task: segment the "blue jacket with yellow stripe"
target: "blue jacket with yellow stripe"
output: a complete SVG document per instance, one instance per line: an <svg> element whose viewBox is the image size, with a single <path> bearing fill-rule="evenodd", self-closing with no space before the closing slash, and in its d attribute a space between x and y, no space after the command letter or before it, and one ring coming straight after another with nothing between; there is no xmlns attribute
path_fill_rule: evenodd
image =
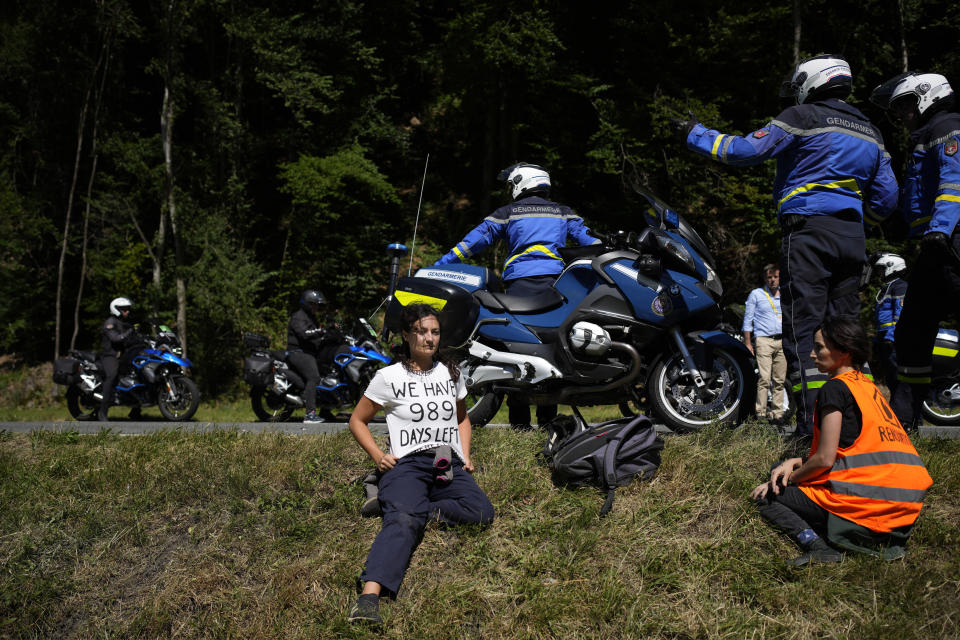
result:
<svg viewBox="0 0 960 640"><path fill-rule="evenodd" d="M533 276L559 274L563 268L563 262L559 255L559 248L565 246L569 235L579 244L584 245L599 243L590 233L583 220L569 208L537 196L522 198L496 210L468 234L452 249L434 264L439 265L462 262L482 252L499 239L507 240L511 254L505 262L502 277L504 281Z"/></svg>
<svg viewBox="0 0 960 640"><path fill-rule="evenodd" d="M908 166L901 196L901 206L910 229L909 236L939 231L950 236L960 219L960 144L960 113L939 112L934 114L928 123L911 133L910 140L914 147Z"/></svg>
<svg viewBox="0 0 960 640"><path fill-rule="evenodd" d="M773 192L779 219L786 214L815 215L835 215L841 212L855 212L866 224L878 224L897 207L898 187L880 133L859 110L838 99L825 100L789 107L766 125L747 136L735 136L708 129L701 124L694 125L687 138L687 148L725 163L736 166L754 165L773 157L777 158L777 172Z"/></svg>
<svg viewBox="0 0 960 640"><path fill-rule="evenodd" d="M878 293L875 315L877 327L876 340L893 342L895 328L900 316L903 306L903 302L907 289L907 282L901 278L895 278L884 286L883 290Z"/></svg>

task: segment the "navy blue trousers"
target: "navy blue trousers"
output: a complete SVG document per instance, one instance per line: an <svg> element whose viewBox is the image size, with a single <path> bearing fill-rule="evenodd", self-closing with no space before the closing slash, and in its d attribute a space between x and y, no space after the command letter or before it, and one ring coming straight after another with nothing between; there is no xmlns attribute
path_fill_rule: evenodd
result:
<svg viewBox="0 0 960 640"><path fill-rule="evenodd" d="M552 288L557 276L549 275L512 279L506 282L506 291L507 295L534 297ZM525 425L530 423L530 413L529 404L526 398L511 394L507 396L508 414L508 419L511 425ZM542 427L556 417L558 410L557 404L550 405L538 405L536 411L538 426Z"/></svg>
<svg viewBox="0 0 960 640"><path fill-rule="evenodd" d="M811 356L814 333L826 316L847 315L858 316L860 308L858 286L865 257L865 239L862 222L823 216L809 216L800 224L784 232L781 250L781 290L783 345L788 365L788 378L792 384L797 410L797 435L812 435L812 423L816 396L828 377L818 371Z"/></svg>
<svg viewBox="0 0 960 640"><path fill-rule="evenodd" d="M494 509L490 501L469 472L464 471L461 461L455 458L453 481L447 485L435 484L434 456L432 452L422 455L412 454L400 459L395 467L383 474L380 480L378 496L383 514L383 525L370 550L361 580L378 582L382 587L381 594L395 598L414 552L422 539L427 522L434 519L447 524L490 524L494 517Z"/></svg>

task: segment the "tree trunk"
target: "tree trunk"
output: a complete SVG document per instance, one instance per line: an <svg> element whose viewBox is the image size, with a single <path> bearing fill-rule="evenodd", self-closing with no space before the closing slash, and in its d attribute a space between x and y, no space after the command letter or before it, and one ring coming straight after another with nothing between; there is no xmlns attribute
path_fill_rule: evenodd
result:
<svg viewBox="0 0 960 640"><path fill-rule="evenodd" d="M91 135L91 149L92 161L86 196L86 202L84 212L83 230L81 254L81 266L73 319L73 329L70 342L70 349L74 350L79 328L79 316L82 300L87 264L88 232L93 187L97 170L98 158L98 135L99 111L102 104L104 89L108 73L109 61L110 37L108 30L101 53L104 63L99 88L94 103L93 127Z"/></svg>
<svg viewBox="0 0 960 640"><path fill-rule="evenodd" d="M161 116L161 128L166 180L165 191L166 210L168 214L174 248L177 303L177 329L184 355L186 358L188 342L186 318L186 287L183 275L183 260L180 235L178 231L176 212L175 181L172 158L172 149L174 110L174 101L171 95L169 81L169 77L164 89L163 106Z"/></svg>
<svg viewBox="0 0 960 640"><path fill-rule="evenodd" d="M905 73L909 71L908 51L905 37L904 10L903 0L898 0L898 13L900 33L900 42L902 58L902 71Z"/></svg>
<svg viewBox="0 0 960 640"><path fill-rule="evenodd" d="M798 65L800 60L800 48L802 25L800 10L801 5L800 0L794 0L793 7L794 32L793 45L793 56L794 66Z"/></svg>
<svg viewBox="0 0 960 640"><path fill-rule="evenodd" d="M71 184L68 194L61 251L58 267L58 276L55 303L55 347L53 356L56 361L60 356L61 318L62 295L64 272L68 246L72 210L82 151L84 136L85 123L89 105L92 86L86 92L81 110L77 131L77 142Z"/></svg>

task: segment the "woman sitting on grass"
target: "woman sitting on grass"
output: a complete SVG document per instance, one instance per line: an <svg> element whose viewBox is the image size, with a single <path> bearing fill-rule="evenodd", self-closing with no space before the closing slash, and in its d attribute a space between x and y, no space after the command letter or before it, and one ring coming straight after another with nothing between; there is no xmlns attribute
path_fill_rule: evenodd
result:
<svg viewBox="0 0 960 640"><path fill-rule="evenodd" d="M790 562L796 566L817 562L841 562L841 549L864 552L892 560L904 556L903 547L920 512L925 495L932 482L918 454L882 394L861 370L868 358L870 343L862 326L851 317L828 317L814 335L813 358L820 372L831 376L820 390L815 408L813 441L809 458L790 458L772 469L769 481L758 486L750 493L764 517L790 535L805 552Z"/></svg>
<svg viewBox="0 0 960 640"><path fill-rule="evenodd" d="M494 518L493 505L471 476L474 468L470 458L471 426L465 405L466 387L455 362L440 361L438 354L441 327L436 309L427 305L418 304L405 307L401 316L402 335L401 362L378 370L350 418L349 427L356 440L375 463L381 476L378 496L383 515L383 525L370 550L362 577L362 593L349 613L348 620L380 623L378 602L381 595L395 598L414 551L420 542L427 522L432 519L447 524L474 523L488 525ZM386 454L378 447L368 427L370 421L381 408L385 409L391 450Z"/></svg>

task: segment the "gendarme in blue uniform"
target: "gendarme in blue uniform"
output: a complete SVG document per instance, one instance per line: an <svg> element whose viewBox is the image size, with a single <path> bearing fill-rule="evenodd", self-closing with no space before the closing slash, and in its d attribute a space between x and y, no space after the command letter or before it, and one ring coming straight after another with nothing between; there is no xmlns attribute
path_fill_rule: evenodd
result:
<svg viewBox="0 0 960 640"><path fill-rule="evenodd" d="M894 210L899 190L880 133L859 110L834 97L789 107L763 127L746 136L727 135L698 124L691 129L686 141L689 149L729 165L746 167L776 157L777 172L772 193L783 234L781 250L783 345L797 402L797 433L811 435L814 404L818 390L828 378L818 371L810 355L815 329L827 315L855 315L859 313L858 281L865 256L864 223L877 224Z"/></svg>
<svg viewBox="0 0 960 640"><path fill-rule="evenodd" d="M960 215L960 114L941 111L932 115L927 123L912 132L909 139L914 149L907 170L901 197L901 208L910 227L910 236L943 232L948 238L948 246L924 245L912 270L902 312L895 330L895 346L897 357L899 383L893 395L891 405L901 423L909 429L918 419L920 406L927 395L932 376L932 352L940 321L951 311L960 312L960 233L956 233Z"/></svg>
<svg viewBox="0 0 960 640"><path fill-rule="evenodd" d="M506 281L529 277L559 274L563 268L563 262L559 255L559 248L565 246L568 236L573 238L578 244L587 245L600 242L591 235L583 220L569 208L537 196L531 196L519 199L496 210L468 234L452 249L438 261L437 265L462 262L482 252L498 240L504 240L509 244L510 254L504 264L502 279Z"/></svg>
<svg viewBox="0 0 960 640"><path fill-rule="evenodd" d="M764 127L747 136L735 136L708 129L701 124L694 125L686 142L690 149L729 165L740 166L754 165L771 158L777 158L777 173L773 190L779 221L787 214L824 215L853 212L868 224L877 224L896 207L898 186L879 132L858 109L838 99L826 100L789 107Z"/></svg>

